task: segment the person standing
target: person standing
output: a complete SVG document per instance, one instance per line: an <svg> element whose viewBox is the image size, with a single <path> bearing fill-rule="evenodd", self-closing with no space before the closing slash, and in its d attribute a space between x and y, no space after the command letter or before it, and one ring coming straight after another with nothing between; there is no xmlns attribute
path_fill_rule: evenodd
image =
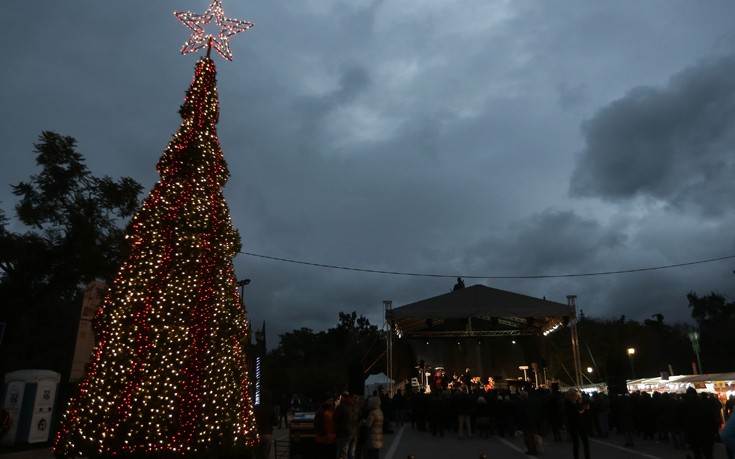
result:
<svg viewBox="0 0 735 459"><path fill-rule="evenodd" d="M438 435L442 437L444 436L445 419L447 408L442 391L435 392L432 392L428 400L426 416L431 434L435 437Z"/></svg>
<svg viewBox="0 0 735 459"><path fill-rule="evenodd" d="M367 435L365 445L367 454L366 459L379 459L379 452L383 445L383 430L384 416L381 407L381 401L379 397L371 397L367 403L368 414L366 419L361 424L367 428Z"/></svg>
<svg viewBox="0 0 735 459"><path fill-rule="evenodd" d="M354 459L356 450L359 427L359 408L348 392L344 392L340 398L340 404L335 408L334 417L335 429L337 444L337 457L340 459Z"/></svg>
<svg viewBox="0 0 735 459"><path fill-rule="evenodd" d="M733 414L733 408L735 405L735 395L731 395L728 399L725 405L725 425L720 435L722 441L726 447L727 459L733 459L735 451L735 414Z"/></svg>
<svg viewBox="0 0 735 459"><path fill-rule="evenodd" d="M260 404L254 406L254 411L256 426L260 439L256 451L256 459L269 459L273 441L273 428L279 424L279 417L275 407L272 403L270 391L264 391L261 393Z"/></svg>
<svg viewBox="0 0 735 459"><path fill-rule="evenodd" d="M721 441L725 444L726 448L726 452L728 459L733 459L733 452L735 452L735 415L731 414L723 429L721 433Z"/></svg>
<svg viewBox="0 0 735 459"><path fill-rule="evenodd" d="M334 420L334 413L335 409L333 397L328 396L316 413L315 418L315 440L317 448L317 457L320 459L334 459L336 455L336 432Z"/></svg>
<svg viewBox="0 0 735 459"><path fill-rule="evenodd" d="M407 416L407 412L408 402L401 389L398 389L396 393L393 398L394 419L397 427L403 427Z"/></svg>
<svg viewBox="0 0 735 459"><path fill-rule="evenodd" d="M635 423L633 411L633 403L630 395L626 393L627 394L620 394L616 397L614 407L617 430L622 434L625 442L624 447L634 447L635 445L633 431L634 433Z"/></svg>
<svg viewBox="0 0 735 459"><path fill-rule="evenodd" d="M453 397L453 401L457 412L458 432L458 438L472 438L471 416L472 416L474 409L473 401L470 395L463 391L457 391Z"/></svg>
<svg viewBox="0 0 735 459"><path fill-rule="evenodd" d="M520 398L518 420L518 426L523 433L526 450L526 454L531 455L538 455L538 451L535 437L538 433L538 424L540 416L533 400L530 400L529 393L525 391L520 391Z"/></svg>
<svg viewBox="0 0 735 459"><path fill-rule="evenodd" d="M689 387L680 405L680 420L684 433L686 441L691 451L691 456L695 459L712 459L715 440L720 426L719 413L715 413L707 401L701 398L694 387Z"/></svg>
<svg viewBox="0 0 735 459"><path fill-rule="evenodd" d="M472 380L473 376L472 376L470 368L466 368L464 373L463 374L460 379L463 385L466 386L466 392L469 392L470 386L471 388Z"/></svg>
<svg viewBox="0 0 735 459"><path fill-rule="evenodd" d="M573 445L573 455L574 459L579 459L579 444L581 439L583 445L584 459L590 459L590 453L589 438L585 418L586 413L589 409L589 405L583 403L581 394L578 389L572 388L566 393L565 410L567 430L572 439Z"/></svg>
<svg viewBox="0 0 735 459"><path fill-rule="evenodd" d="M485 398L482 395L477 398L475 402L476 430L478 437L487 438L490 436L490 408Z"/></svg>
<svg viewBox="0 0 735 459"><path fill-rule="evenodd" d="M547 410L549 422L555 443L562 440L561 433L563 422L563 396L556 386L547 400Z"/></svg>
<svg viewBox="0 0 735 459"><path fill-rule="evenodd" d="M290 406L290 399L287 394L283 393L279 401L278 407L279 415L279 429L284 428L289 428L288 421L288 413Z"/></svg>

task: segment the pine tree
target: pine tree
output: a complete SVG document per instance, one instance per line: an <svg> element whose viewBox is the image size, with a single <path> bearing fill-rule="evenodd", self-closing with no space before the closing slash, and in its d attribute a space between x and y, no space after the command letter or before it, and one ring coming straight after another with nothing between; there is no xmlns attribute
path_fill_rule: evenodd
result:
<svg viewBox="0 0 735 459"><path fill-rule="evenodd" d="M95 330L97 342L86 376L66 410L53 448L57 455L136 457L147 455L167 457L227 457L248 452L257 443L246 356L250 330L238 293L232 260L241 248L239 235L234 228L221 190L229 176L216 133L219 110L214 62L206 56L197 63L195 75L180 111L183 121L157 165L160 178L131 223L127 237L131 245L129 258L121 267L96 318Z"/></svg>

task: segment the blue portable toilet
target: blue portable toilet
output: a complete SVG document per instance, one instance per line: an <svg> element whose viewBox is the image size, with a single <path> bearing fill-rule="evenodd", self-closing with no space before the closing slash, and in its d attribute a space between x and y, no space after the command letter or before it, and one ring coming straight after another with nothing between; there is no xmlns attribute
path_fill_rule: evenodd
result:
<svg viewBox="0 0 735 459"><path fill-rule="evenodd" d="M11 415L11 426L7 433L0 439L0 444L11 445L18 443L41 443L49 440L53 413L58 395L61 376L59 373L49 370L19 370L5 374L4 382L4 409Z"/></svg>

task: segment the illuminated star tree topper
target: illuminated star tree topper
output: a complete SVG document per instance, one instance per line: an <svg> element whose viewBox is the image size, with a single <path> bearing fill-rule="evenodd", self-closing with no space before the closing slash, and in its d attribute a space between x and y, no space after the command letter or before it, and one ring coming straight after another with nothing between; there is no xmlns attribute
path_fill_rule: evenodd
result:
<svg viewBox="0 0 735 459"><path fill-rule="evenodd" d="M204 14L201 15L189 12L175 12L174 15L185 25L190 28L193 32L188 40L181 49L181 53L184 54L195 52L206 46L208 57L212 46L218 51L221 56L228 60L233 61L233 56L229 46L229 38L252 27L253 23L225 17L221 0L212 0L211 4ZM215 36L211 34L207 34L202 25L209 25L214 17L216 25L220 27L219 33Z"/></svg>

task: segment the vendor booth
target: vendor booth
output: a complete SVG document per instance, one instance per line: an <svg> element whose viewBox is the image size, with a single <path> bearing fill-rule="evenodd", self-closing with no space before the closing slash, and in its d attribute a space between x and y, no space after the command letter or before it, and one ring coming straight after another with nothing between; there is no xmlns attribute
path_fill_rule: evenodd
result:
<svg viewBox="0 0 735 459"><path fill-rule="evenodd" d="M686 392L687 388L692 387L698 391L715 393L723 399L735 394L735 372L729 372L727 373L701 374L699 375L681 375L636 379L627 381L627 387L630 392L638 391L651 393L656 392L682 393Z"/></svg>

